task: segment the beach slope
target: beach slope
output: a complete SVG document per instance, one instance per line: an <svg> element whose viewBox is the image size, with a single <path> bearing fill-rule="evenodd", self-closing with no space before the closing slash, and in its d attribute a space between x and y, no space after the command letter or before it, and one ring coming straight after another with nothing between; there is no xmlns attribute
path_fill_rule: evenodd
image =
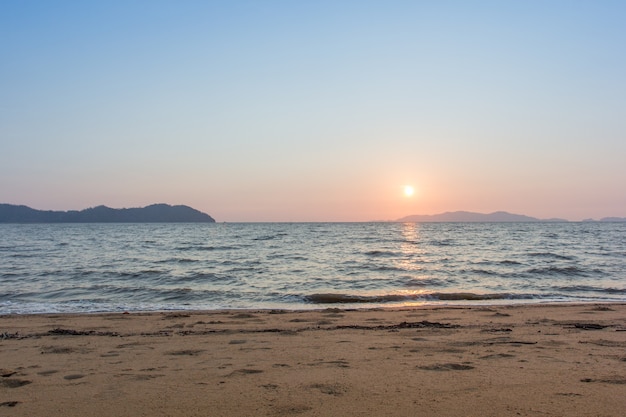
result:
<svg viewBox="0 0 626 417"><path fill-rule="evenodd" d="M395 309L292 311L221 311L75 315L0 316L0 415L19 416L324 416L441 416L619 416L626 410L626 304L543 305L466 307L416 307Z"/></svg>

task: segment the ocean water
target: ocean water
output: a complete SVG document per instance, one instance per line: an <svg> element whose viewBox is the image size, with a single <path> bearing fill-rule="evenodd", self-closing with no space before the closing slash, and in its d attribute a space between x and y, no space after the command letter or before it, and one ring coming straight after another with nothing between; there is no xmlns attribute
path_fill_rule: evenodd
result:
<svg viewBox="0 0 626 417"><path fill-rule="evenodd" d="M269 308L302 309L333 307L362 307L437 304L475 304L626 301L626 223L274 223L230 224L0 224L0 314L17 313L131 311L239 308Z"/></svg>

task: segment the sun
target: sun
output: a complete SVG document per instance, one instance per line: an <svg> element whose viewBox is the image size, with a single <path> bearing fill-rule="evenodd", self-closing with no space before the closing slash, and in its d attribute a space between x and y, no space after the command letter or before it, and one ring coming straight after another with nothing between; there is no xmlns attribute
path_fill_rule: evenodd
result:
<svg viewBox="0 0 626 417"><path fill-rule="evenodd" d="M404 193L405 197L410 197L414 195L415 191L414 187L413 187L409 185L405 185L407 186L404 186Z"/></svg>

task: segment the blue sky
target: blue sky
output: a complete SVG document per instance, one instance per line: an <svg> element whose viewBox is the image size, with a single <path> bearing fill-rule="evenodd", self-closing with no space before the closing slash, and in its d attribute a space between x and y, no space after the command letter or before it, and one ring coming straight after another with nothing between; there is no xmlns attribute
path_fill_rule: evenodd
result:
<svg viewBox="0 0 626 417"><path fill-rule="evenodd" d="M562 217L575 220L591 217L626 216L626 117L622 116L626 105L626 3L575 1L471 2L463 1L315 2L263 1L3 1L0 12L0 201L46 209L79 209L102 204L117 207L136 207L158 202L192 205L223 221L365 221L457 210L488 212L503 210L541 217ZM403 185L412 184L418 192L409 199L401 194Z"/></svg>

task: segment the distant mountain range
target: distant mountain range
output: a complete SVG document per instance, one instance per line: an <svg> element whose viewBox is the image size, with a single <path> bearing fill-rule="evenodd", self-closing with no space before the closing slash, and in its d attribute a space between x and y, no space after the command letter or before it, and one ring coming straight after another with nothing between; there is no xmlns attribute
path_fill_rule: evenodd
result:
<svg viewBox="0 0 626 417"><path fill-rule="evenodd" d="M22 205L0 204L0 223L155 223L159 222L168 223L196 222L211 223L216 222L211 216L187 206L181 205L172 206L167 204L155 204L140 208L133 208L113 209L103 205L78 211L46 211L33 209Z"/></svg>
<svg viewBox="0 0 626 417"><path fill-rule="evenodd" d="M605 222L626 222L626 217L606 217L601 219L598 221ZM597 220L591 219L586 219L582 221L585 222L593 222Z"/></svg>
<svg viewBox="0 0 626 417"><path fill-rule="evenodd" d="M540 219L528 216L510 213L502 211L487 214L462 211L457 211L431 215L410 215L397 220L399 222L567 222L567 220L558 218L546 219ZM607 217L599 220L605 222L625 222L626 218L614 217ZM594 221L591 218L584 221Z"/></svg>

